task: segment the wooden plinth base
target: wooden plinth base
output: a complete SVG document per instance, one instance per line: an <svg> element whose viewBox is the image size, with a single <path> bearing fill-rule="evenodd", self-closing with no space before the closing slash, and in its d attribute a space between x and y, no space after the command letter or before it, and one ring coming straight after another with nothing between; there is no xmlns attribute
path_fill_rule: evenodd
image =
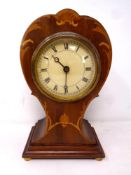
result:
<svg viewBox="0 0 131 175"><path fill-rule="evenodd" d="M90 144L72 144L70 145L66 144L56 145L49 144L44 145L44 142L41 143L43 144L37 143L39 144L33 144L33 142L32 142L36 136L37 135L39 135L35 133L37 132L38 134L40 130L37 128L40 128L40 124L42 127L44 122L45 123L44 119L40 120L39 120L34 127L33 126L31 131L26 145L22 156L25 159L33 159L52 158L87 158L92 159L103 158L105 157L104 152L99 141L94 129L88 122L87 120L83 119L83 131L85 134L85 136L89 136L90 135L95 142Z"/></svg>

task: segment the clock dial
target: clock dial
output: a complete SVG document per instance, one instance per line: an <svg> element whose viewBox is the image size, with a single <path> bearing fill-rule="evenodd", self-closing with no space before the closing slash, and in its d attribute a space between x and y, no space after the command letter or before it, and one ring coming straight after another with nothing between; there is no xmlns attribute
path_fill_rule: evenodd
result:
<svg viewBox="0 0 131 175"><path fill-rule="evenodd" d="M32 63L33 67L33 78L37 86L41 91L43 93L48 96L57 100L66 101L74 101L79 99L83 97L89 93L93 88L98 80L98 76L99 72L98 73L99 60L95 50L90 46L88 42L83 39L80 39L71 35L64 34L66 35L52 38L39 46L34 54Z"/></svg>

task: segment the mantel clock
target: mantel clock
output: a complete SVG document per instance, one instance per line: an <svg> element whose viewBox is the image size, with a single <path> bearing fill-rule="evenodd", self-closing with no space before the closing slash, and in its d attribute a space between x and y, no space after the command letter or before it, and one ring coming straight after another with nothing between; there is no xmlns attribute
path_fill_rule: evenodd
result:
<svg viewBox="0 0 131 175"><path fill-rule="evenodd" d="M97 97L108 75L111 64L112 51L109 37L103 26L96 20L88 16L81 16L73 10L69 9L64 9L53 15L45 15L35 20L28 28L25 33L21 43L20 54L22 69L26 80L31 90L33 95L37 97L45 111L46 117L40 120L33 126L23 153L23 158L29 159L34 158L103 158L105 155L94 129L84 117L85 111L91 101L96 97Z"/></svg>

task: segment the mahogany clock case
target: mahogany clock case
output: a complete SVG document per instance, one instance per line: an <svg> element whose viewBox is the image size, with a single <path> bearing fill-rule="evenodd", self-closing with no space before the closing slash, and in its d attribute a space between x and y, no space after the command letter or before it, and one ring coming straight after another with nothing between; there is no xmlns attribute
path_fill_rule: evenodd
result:
<svg viewBox="0 0 131 175"><path fill-rule="evenodd" d="M87 120L83 119L85 111L91 101L96 97L97 97L108 75L110 69L112 56L112 52L111 43L108 35L106 31L102 25L95 19L88 16L81 16L73 10L69 9L64 9L54 15L46 15L39 18L34 21L28 28L25 33L21 43L20 54L21 64L24 76L31 90L33 95L37 97L45 111L46 115L44 119L39 120L36 124L32 129L26 144L22 157L25 158L103 158L105 155L94 129L91 126ZM93 46L98 50L99 56L100 61L101 71L99 79L97 83L90 93L83 98L76 101L70 102L60 102L50 98L46 95L42 93L36 85L33 79L32 74L32 70L31 66L32 60L32 56L38 46L48 37L59 32L72 32L78 34L82 36L91 42Z"/></svg>

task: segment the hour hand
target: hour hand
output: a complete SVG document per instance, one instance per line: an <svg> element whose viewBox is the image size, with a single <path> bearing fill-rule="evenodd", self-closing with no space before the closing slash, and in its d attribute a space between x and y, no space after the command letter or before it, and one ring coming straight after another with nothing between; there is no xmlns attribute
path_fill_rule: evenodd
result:
<svg viewBox="0 0 131 175"><path fill-rule="evenodd" d="M53 57L55 62L60 64L63 68L65 67L60 61L58 57L55 57L53 54L52 57Z"/></svg>
<svg viewBox="0 0 131 175"><path fill-rule="evenodd" d="M54 56L53 54L52 57L53 57L55 62L59 62L59 58Z"/></svg>

